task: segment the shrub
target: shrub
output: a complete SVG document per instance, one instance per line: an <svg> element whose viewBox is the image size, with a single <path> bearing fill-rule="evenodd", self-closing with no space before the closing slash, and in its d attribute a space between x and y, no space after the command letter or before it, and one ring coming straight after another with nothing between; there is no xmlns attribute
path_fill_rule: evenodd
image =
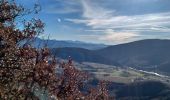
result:
<svg viewBox="0 0 170 100"><path fill-rule="evenodd" d="M42 23L40 19L33 19L29 21L22 21L23 28L19 29L15 23L19 20L16 19L30 13L29 11L25 10L25 8L16 4L15 1L0 0L0 5L0 99L5 100L36 100L41 99L37 92L39 92L43 95L47 93L48 99L68 100L108 100L107 89L106 91L104 83L101 82L98 88L89 90L88 94L80 90L83 86L87 80L87 75L84 73L76 69L73 65L70 58L67 63L63 63L57 62L55 56L51 55L49 49L44 47L40 49L33 48L30 44L30 40L33 40L35 37L43 32L44 23ZM63 70L59 75L56 71L59 67ZM38 5L36 5L34 10L36 14L39 9L37 10ZM23 45L20 44L25 41Z"/></svg>

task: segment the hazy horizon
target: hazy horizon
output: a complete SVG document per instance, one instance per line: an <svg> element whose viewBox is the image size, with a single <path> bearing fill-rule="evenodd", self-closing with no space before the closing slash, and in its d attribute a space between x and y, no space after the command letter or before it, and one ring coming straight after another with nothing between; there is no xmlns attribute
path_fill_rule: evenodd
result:
<svg viewBox="0 0 170 100"><path fill-rule="evenodd" d="M62 41L66 42L64 41L68 42L66 41L71 42L79 42L92 44L96 44L109 45L107 46L111 45L109 46L114 45L116 45L129 43L138 41L149 40L170 40L170 39L162 39L158 38L148 39L141 39L132 41L128 41L123 43L118 43L112 44L102 43L98 42L100 43L92 42L85 41L77 40L66 40L62 39L64 40L60 39L55 39L49 38L37 37L43 40L51 40L58 41Z"/></svg>

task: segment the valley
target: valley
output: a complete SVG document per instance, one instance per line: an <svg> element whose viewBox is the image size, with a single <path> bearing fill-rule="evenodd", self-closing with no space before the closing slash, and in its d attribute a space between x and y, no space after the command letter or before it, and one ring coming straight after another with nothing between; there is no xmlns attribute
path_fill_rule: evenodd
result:
<svg viewBox="0 0 170 100"><path fill-rule="evenodd" d="M108 65L101 64L97 63L83 62L81 63L75 63L75 66L79 69L88 73L96 78L100 80L104 80L112 82L121 83L130 83L144 81L160 81L167 84L170 84L170 77L168 76L161 75L153 72L144 71L135 69L130 67L124 68Z"/></svg>
<svg viewBox="0 0 170 100"><path fill-rule="evenodd" d="M92 87L93 87L97 86L98 81L101 81L105 80L108 84L108 86L107 87L111 96L116 97L116 100L161 100L165 100L170 97L170 77L168 76L161 75L153 72L151 72L140 70L135 69L130 67L124 68L114 66L110 65L101 64L97 63L85 62L80 63L74 62L75 67L82 71L86 71L89 76L89 81L88 85L92 85Z"/></svg>
<svg viewBox="0 0 170 100"><path fill-rule="evenodd" d="M73 59L75 67L80 70L87 73L89 77L88 85L92 87L96 87L98 82L103 80L108 82L107 87L111 96L116 97L116 100L165 100L170 97L170 68L170 40L149 39L151 40L143 40L122 44L110 46L94 50L86 49L88 48L74 47L51 48L50 48L52 54L56 56L56 58L63 59L67 60L69 56Z"/></svg>

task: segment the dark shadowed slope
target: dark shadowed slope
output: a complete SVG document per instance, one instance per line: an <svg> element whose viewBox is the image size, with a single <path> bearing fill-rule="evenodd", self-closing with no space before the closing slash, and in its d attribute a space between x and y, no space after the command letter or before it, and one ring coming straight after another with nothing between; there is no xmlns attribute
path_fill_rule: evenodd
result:
<svg viewBox="0 0 170 100"><path fill-rule="evenodd" d="M157 81L139 81L141 82L128 83L130 84L117 83L111 82L107 87L109 91L109 93L110 95L115 97L116 99L117 100L170 100L170 86L167 84ZM89 81L89 84L93 86L99 85L96 83L100 80L94 79L96 80Z"/></svg>
<svg viewBox="0 0 170 100"><path fill-rule="evenodd" d="M85 49L79 48L70 48L67 47L63 48L55 48L51 49L52 53L58 57L62 58L63 59L67 59L70 55L72 59L79 62L93 62L100 63L104 64L115 65L119 66L119 64L113 61L111 61L98 54L97 54L93 51Z"/></svg>
<svg viewBox="0 0 170 100"><path fill-rule="evenodd" d="M155 67L157 67L157 69L163 71L170 72L170 40L162 40L156 39L153 39L149 40L145 40L137 41L129 43L112 46L107 47L107 48L102 49L95 51L97 52L106 58L112 61L115 61L119 63L124 66L129 66L143 69L143 68L147 70L155 70Z"/></svg>
<svg viewBox="0 0 170 100"><path fill-rule="evenodd" d="M145 81L143 82L133 83L125 85L119 88L117 92L116 91L116 96L117 100L169 100L170 98L170 87L167 85L163 83L156 81Z"/></svg>

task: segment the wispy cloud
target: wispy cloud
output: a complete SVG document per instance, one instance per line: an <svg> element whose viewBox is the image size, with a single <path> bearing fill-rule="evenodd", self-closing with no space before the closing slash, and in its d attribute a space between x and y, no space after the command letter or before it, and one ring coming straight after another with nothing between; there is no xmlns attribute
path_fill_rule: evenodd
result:
<svg viewBox="0 0 170 100"><path fill-rule="evenodd" d="M132 41L134 38L138 39L138 38L142 36L142 35L135 32L123 31L119 32L115 32L115 31L111 29L108 29L104 30L87 30L85 31L96 32L101 32L101 34L96 34L84 35L80 35L81 38L85 38L94 39L97 41L101 41L107 43L107 44L111 44L115 43L116 44L128 42Z"/></svg>
<svg viewBox="0 0 170 100"><path fill-rule="evenodd" d="M81 0L82 5L83 9L83 17L89 19L102 19L109 18L113 15L112 14L114 11L103 9L105 8L100 7L97 5L93 3L88 0Z"/></svg>
<svg viewBox="0 0 170 100"><path fill-rule="evenodd" d="M140 35L134 32L125 32L127 31L121 32L114 32L114 30L110 29L104 31L107 33L105 34L104 35L99 37L100 41L101 40L112 42L112 41L120 43L124 42L128 42L130 40L128 39L139 37Z"/></svg>
<svg viewBox="0 0 170 100"><path fill-rule="evenodd" d="M67 14L76 13L81 11L81 9L78 9L80 4L80 2L75 0L68 0L70 1L66 0L52 0L49 6L48 4L44 10L44 12L54 14Z"/></svg>
<svg viewBox="0 0 170 100"><path fill-rule="evenodd" d="M71 7L67 7L60 9L62 8L58 8L54 6L55 7L49 6L51 7L46 8L44 12L46 13L53 14L68 14L80 12L80 11L81 10L77 9Z"/></svg>
<svg viewBox="0 0 170 100"><path fill-rule="evenodd" d="M66 21L69 21L78 24L83 24L91 28L90 29L85 31L91 31L101 33L105 33L105 35L98 36L98 35L95 37L101 40L117 42L119 41L121 42L131 40L134 38L139 37L144 35L143 32L166 32L170 32L170 12L156 13L147 14L139 15L131 15L127 16L123 15L116 15L116 11L105 8L100 5L98 5L89 0L81 0L82 8L83 6L82 18L80 19L66 19ZM95 36L93 35L92 35L93 37Z"/></svg>
<svg viewBox="0 0 170 100"><path fill-rule="evenodd" d="M122 28L127 29L135 29L133 30L140 29L148 29L152 30L153 28L162 29L160 30L167 28L170 24L170 12L168 12L166 13L149 14L143 15L127 16L114 16L114 15L108 18L107 17L102 19L95 18L87 19L67 19L65 20L73 22L75 23L84 24L91 27L91 28L96 29L105 29L109 28L116 29Z"/></svg>

